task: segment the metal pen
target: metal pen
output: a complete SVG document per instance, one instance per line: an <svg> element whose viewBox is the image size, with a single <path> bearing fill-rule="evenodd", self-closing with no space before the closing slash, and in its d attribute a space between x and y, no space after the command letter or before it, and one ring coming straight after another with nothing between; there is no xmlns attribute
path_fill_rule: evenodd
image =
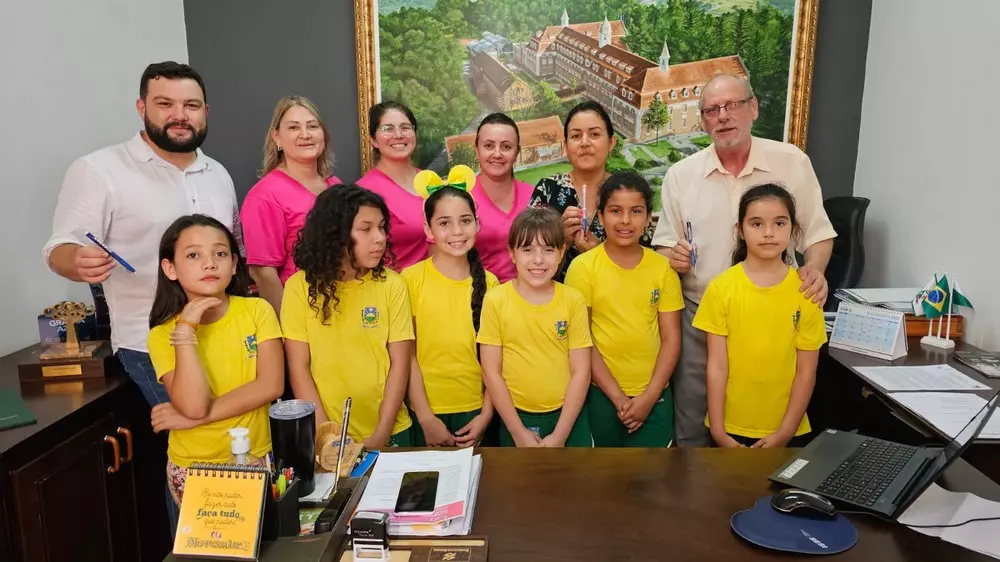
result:
<svg viewBox="0 0 1000 562"><path fill-rule="evenodd" d="M347 434L347 430L349 422L352 398L348 397L345 402L344 407L344 411L342 421L342 427L338 455L338 459L334 474L334 478L333 491L336 492L339 480L342 462L344 455L344 451L346 447Z"/></svg>

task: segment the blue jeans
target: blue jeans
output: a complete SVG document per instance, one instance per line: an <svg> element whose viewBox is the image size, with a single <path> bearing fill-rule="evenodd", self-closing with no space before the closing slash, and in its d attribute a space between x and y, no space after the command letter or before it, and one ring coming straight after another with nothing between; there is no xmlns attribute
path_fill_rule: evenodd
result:
<svg viewBox="0 0 1000 562"><path fill-rule="evenodd" d="M130 378L139 388L144 398L151 407L161 403L169 402L169 396L163 384L158 381L148 353L128 349L120 348L115 355L126 371ZM175 537L179 516L179 507L174 501L167 486L165 484L165 494L171 538Z"/></svg>

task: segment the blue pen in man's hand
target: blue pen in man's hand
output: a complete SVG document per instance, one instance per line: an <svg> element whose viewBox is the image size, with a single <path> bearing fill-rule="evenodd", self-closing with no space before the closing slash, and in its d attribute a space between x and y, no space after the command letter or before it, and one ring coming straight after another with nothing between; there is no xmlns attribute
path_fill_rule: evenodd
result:
<svg viewBox="0 0 1000 562"><path fill-rule="evenodd" d="M692 225L690 220L687 220L685 226L685 234L686 240L690 247L690 258L691 266L694 267L696 266L697 258L697 254L696 250L694 246L693 235L693 230Z"/></svg>
<svg viewBox="0 0 1000 562"><path fill-rule="evenodd" d="M135 269L121 257L117 254L109 249L107 246L97 239L94 235L87 231L86 235L88 239L107 253L127 270L131 273L136 273Z"/></svg>

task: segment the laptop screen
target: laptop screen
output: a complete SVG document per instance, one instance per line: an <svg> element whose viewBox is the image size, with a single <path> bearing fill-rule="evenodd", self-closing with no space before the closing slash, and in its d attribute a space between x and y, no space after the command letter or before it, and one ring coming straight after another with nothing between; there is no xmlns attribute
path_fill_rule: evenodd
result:
<svg viewBox="0 0 1000 562"><path fill-rule="evenodd" d="M983 430L995 410L1000 399L1000 392L993 395L954 438L946 444L934 458L928 467L916 476L917 480L910 488L907 494L899 498L899 505L901 510L906 508L928 488L953 461L961 456L968 447Z"/></svg>

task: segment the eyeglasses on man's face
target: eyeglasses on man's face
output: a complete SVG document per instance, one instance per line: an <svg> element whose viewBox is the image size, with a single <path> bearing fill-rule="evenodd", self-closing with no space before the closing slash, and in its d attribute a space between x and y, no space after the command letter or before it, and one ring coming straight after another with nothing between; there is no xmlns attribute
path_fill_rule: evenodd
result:
<svg viewBox="0 0 1000 562"><path fill-rule="evenodd" d="M397 135L404 137L409 137L413 136L415 132L415 127L411 124L405 123L398 126L387 124L382 125L377 128L377 132L383 136L388 137L392 137Z"/></svg>
<svg viewBox="0 0 1000 562"><path fill-rule="evenodd" d="M746 104L754 97L752 96L744 99L737 100L714 106L703 108L701 111L702 115L707 118L717 118L723 108L730 114L746 106Z"/></svg>

